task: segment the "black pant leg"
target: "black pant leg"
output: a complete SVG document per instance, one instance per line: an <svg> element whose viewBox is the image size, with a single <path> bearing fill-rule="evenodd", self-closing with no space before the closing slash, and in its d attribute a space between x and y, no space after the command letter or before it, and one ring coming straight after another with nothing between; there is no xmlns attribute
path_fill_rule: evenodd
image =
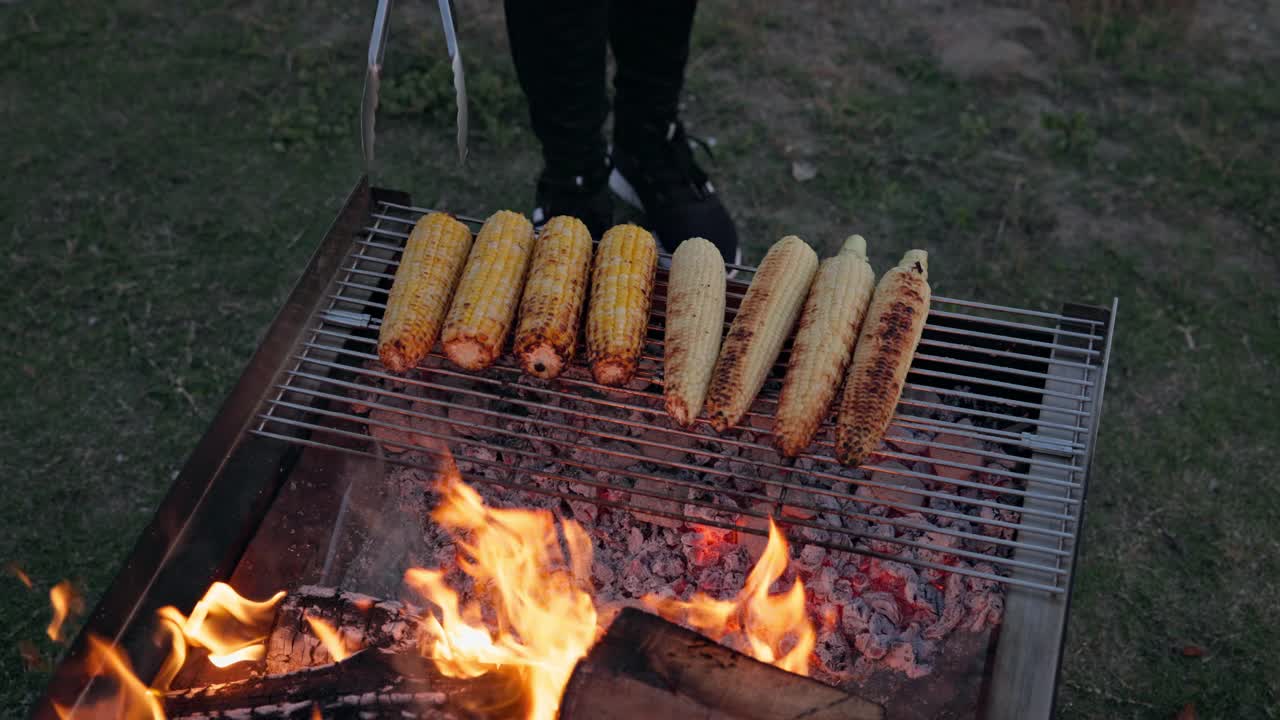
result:
<svg viewBox="0 0 1280 720"><path fill-rule="evenodd" d="M646 127L663 127L676 118L688 58L692 26L696 8L696 0L614 0L609 7L609 36L617 66L614 84L615 137L622 141L631 129Z"/></svg>
<svg viewBox="0 0 1280 720"><path fill-rule="evenodd" d="M608 21L608 3L604 0L505 0L505 11L510 46L519 81L527 97L532 127L541 144L545 163L551 173L563 176L587 174L601 169L606 150L602 129L608 113L608 102L605 82Z"/></svg>

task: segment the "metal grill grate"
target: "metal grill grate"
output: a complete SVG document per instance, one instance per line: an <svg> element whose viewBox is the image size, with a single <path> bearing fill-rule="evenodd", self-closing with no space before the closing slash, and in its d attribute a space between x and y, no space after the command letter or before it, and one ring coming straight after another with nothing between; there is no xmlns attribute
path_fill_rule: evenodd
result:
<svg viewBox="0 0 1280 720"><path fill-rule="evenodd" d="M1067 589L1106 368L1114 309L1075 307L1067 315L934 297L929 320L890 433L910 429L949 436L888 445L858 472L841 466L833 460L830 427L824 427L808 452L792 463L774 453L768 434L786 353L740 428L717 436L703 422L688 431L673 425L662 408L662 330L665 313L665 272L660 272L640 374L624 389L595 384L580 362L554 382L529 378L507 357L483 373L460 373L435 353L407 378L388 374L376 361L377 327L407 232L426 209L381 202L363 236L356 239L323 308L260 415L255 434L367 456L382 456L370 428L441 440L473 466L501 471L468 479L713 527L766 535L766 517L781 514L789 533L799 541L1056 593ZM740 273L729 285L729 314L735 311L753 267L731 266ZM949 449L981 458L977 464L932 456ZM584 497L548 480L596 488L596 497ZM897 528L894 538L868 533L868 523ZM353 393L378 414L365 416L351 409ZM388 455L388 461L414 465L414 461ZM981 448L953 444L960 437ZM461 217L476 229L481 220ZM926 523L915 510L936 518Z"/></svg>

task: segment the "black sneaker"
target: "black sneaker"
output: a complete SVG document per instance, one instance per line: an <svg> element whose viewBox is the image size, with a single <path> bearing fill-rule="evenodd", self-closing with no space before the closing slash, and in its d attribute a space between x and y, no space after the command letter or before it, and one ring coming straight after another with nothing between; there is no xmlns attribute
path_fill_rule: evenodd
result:
<svg viewBox="0 0 1280 720"><path fill-rule="evenodd" d="M560 215L567 215L581 220L586 226L594 239L599 239L613 224L613 202L608 183L610 168L606 163L599 171L591 175L556 176L544 169L537 182L535 206L531 217L535 230L539 230L551 218Z"/></svg>
<svg viewBox="0 0 1280 720"><path fill-rule="evenodd" d="M695 162L689 138L677 120L664 126L633 129L619 128L616 132L612 155L614 168L609 178L609 187L624 201L640 209L646 216L648 225L668 252L673 252L680 243L691 237L703 237L715 244L727 262L740 265L741 259L736 228L706 174Z"/></svg>

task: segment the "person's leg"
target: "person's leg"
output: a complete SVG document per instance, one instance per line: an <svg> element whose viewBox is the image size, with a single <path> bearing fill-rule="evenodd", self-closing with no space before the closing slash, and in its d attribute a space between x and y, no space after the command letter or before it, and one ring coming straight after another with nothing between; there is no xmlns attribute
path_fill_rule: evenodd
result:
<svg viewBox="0 0 1280 720"><path fill-rule="evenodd" d="M634 134L656 129L664 134L668 125L677 119L678 104L689 54L689 45L696 5L696 0L617 0L609 6L609 38L616 62L614 110L616 140L630 140Z"/></svg>
<svg viewBox="0 0 1280 720"><path fill-rule="evenodd" d="M683 85L697 0L616 0L609 6L609 38L618 67L615 76L613 173L609 184L623 199L645 211L647 223L670 252L684 240L698 235L714 242L728 263L739 260L737 230L703 170L696 163L678 116L679 98Z"/></svg>
<svg viewBox="0 0 1280 720"><path fill-rule="evenodd" d="M608 5L604 0L505 0L505 10L510 47L519 82L527 97L532 127L542 147L544 169L539 179L534 223L539 224L555 214L570 214L583 220L597 238L612 220L612 202L606 188L609 169L605 139L602 130L609 109L605 82Z"/></svg>

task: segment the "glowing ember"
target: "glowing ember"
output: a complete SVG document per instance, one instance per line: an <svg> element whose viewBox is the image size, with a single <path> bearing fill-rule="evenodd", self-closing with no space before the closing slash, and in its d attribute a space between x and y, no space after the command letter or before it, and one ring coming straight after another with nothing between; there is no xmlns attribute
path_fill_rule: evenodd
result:
<svg viewBox="0 0 1280 720"><path fill-rule="evenodd" d="M63 580L50 589L50 601L53 608L53 617L46 630L48 637L55 642L63 642L63 626L71 613L79 613L83 611L83 600L68 580Z"/></svg>
<svg viewBox="0 0 1280 720"><path fill-rule="evenodd" d="M798 578L789 590L776 595L769 594L769 587L782 576L788 566L789 554L786 540L771 519L768 543L760 559L749 575L741 592L733 600L717 600L700 592L687 601L649 596L644 597L645 604L667 619L690 626L718 641L729 639L742 641L730 645L746 648L753 657L797 674L808 674L809 659L815 643L816 632L805 610L805 594L803 584Z"/></svg>
<svg viewBox="0 0 1280 720"><path fill-rule="evenodd" d="M316 617L306 616L305 618L310 625L313 631L336 663L347 658L350 654L347 650L339 633L330 625L321 619Z"/></svg>
<svg viewBox="0 0 1280 720"><path fill-rule="evenodd" d="M6 571L16 578L29 589L33 589L33 584L29 576L15 563L8 563L5 567Z"/></svg>
<svg viewBox="0 0 1280 720"><path fill-rule="evenodd" d="M265 654L264 640L274 617L275 606L286 594L282 590L267 600L258 602L245 599L227 584L219 582L213 584L202 599L196 604L189 617L182 615L176 608L169 606L160 609L158 614L178 627L185 642L209 649L209 661L218 667L225 667L238 662L261 659Z"/></svg>
<svg viewBox="0 0 1280 720"><path fill-rule="evenodd" d="M88 658L88 672L91 677L106 677L113 689L107 696L85 705L77 706L74 710L54 704L54 710L62 720L68 720L73 717L77 720L164 720L165 716L157 695L137 678L128 659L108 642L91 634L87 636Z"/></svg>
<svg viewBox="0 0 1280 720"><path fill-rule="evenodd" d="M443 570L414 569L406 572L406 583L438 607L438 615L428 615L422 626L422 650L444 674L453 677L475 677L499 668L515 674L529 706L528 717L534 720L551 720L555 717L561 693L578 660L585 655L596 639L597 613L589 590L593 546L580 525L566 520L559 526L568 555L562 549L556 523L551 512L487 508L476 491L462 483L455 472L446 473L438 486L442 499L432 517L453 534L460 552L458 566L489 594L485 599L496 617L497 632L489 631L477 602L460 608L458 594L445 584Z"/></svg>

